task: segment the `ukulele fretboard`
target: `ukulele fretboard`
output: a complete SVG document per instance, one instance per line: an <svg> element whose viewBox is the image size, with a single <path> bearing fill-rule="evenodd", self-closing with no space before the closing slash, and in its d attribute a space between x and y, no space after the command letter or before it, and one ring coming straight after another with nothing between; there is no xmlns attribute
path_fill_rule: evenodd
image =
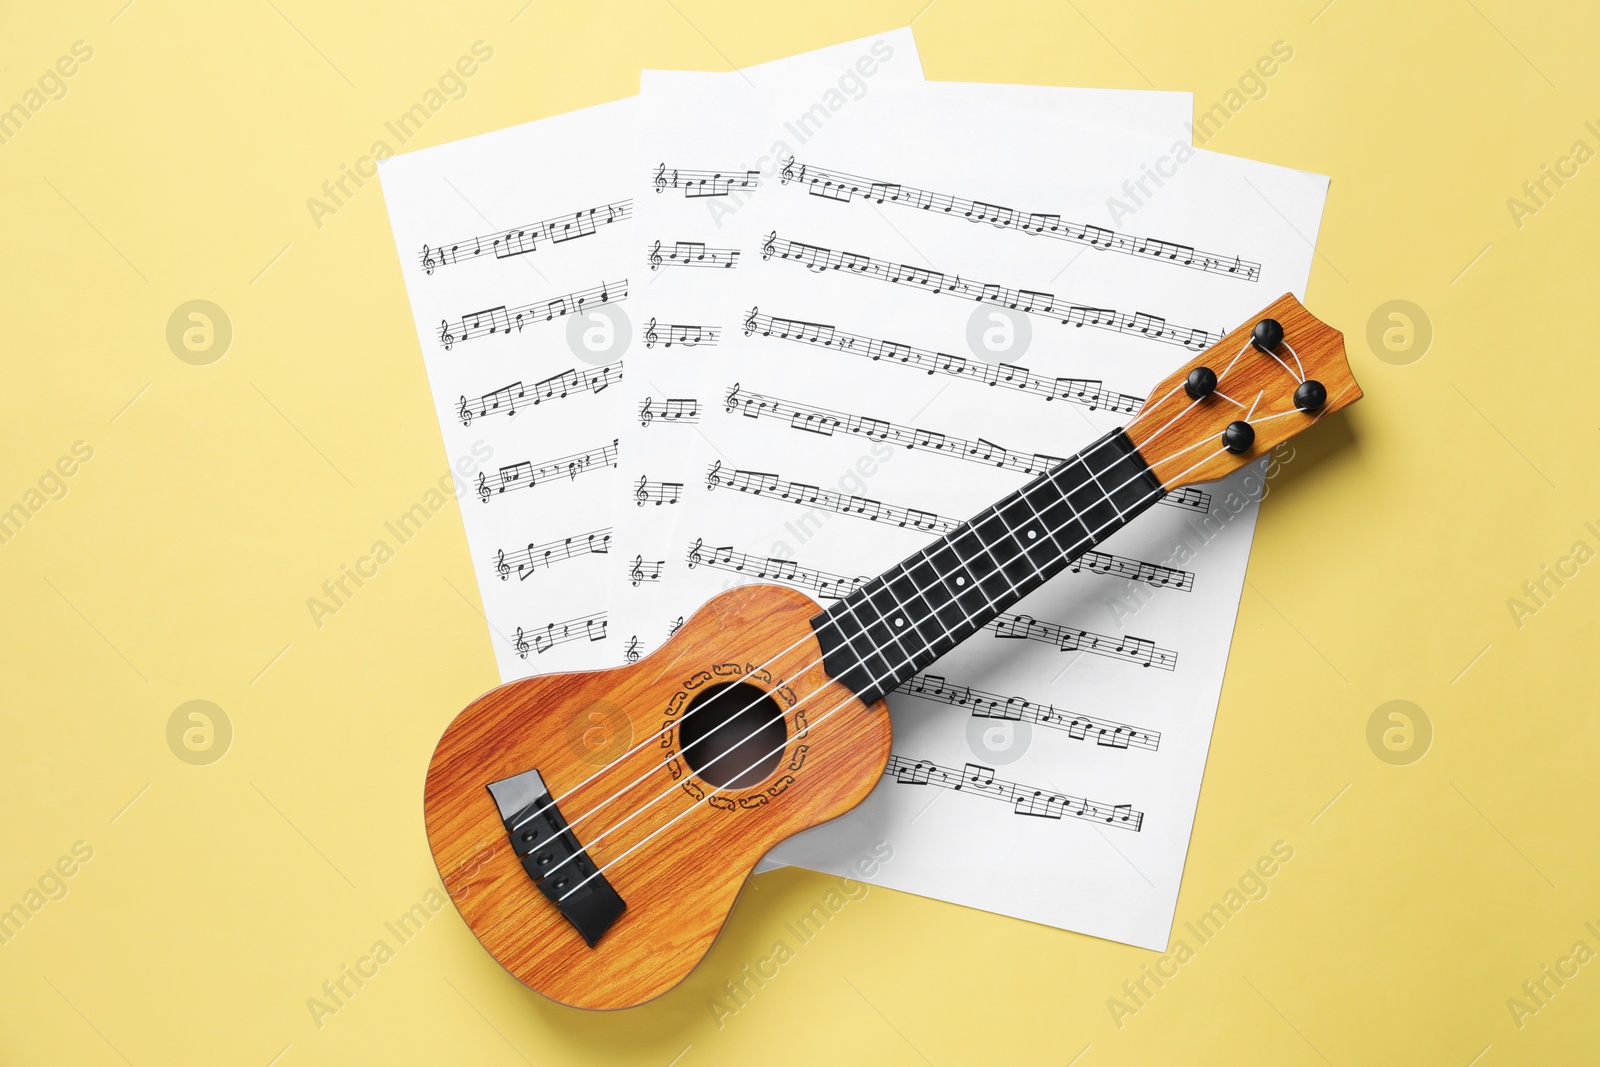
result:
<svg viewBox="0 0 1600 1067"><path fill-rule="evenodd" d="M1117 429L841 600L813 620L829 674L870 704L981 628L994 627L998 636L1051 641L1064 651L1078 649L1172 670L1177 656L1142 639L1109 637L1002 613L1151 505L1164 491L1125 433Z"/></svg>

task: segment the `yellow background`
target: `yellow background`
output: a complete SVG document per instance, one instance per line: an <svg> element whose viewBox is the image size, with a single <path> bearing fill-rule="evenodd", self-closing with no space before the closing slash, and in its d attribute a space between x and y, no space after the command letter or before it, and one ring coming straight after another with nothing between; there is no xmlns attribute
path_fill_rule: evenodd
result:
<svg viewBox="0 0 1600 1067"><path fill-rule="evenodd" d="M763 4L685 0L365 4L104 0L91 4L5 4L0 19L0 107L18 99L78 39L95 54L0 152L5 383L0 393L0 508L9 507L80 439L95 454L1 551L0 907L10 907L78 840L95 854L0 952L0 1061L7 1064L728 1063L1577 1063L1600 1059L1600 962L1590 962L1519 1028L1506 1002L1600 927L1595 649L1600 564L1588 564L1519 628L1506 602L1599 525L1595 295L1600 163L1591 163L1518 228L1505 202L1600 124L1594 6L1570 2L1010 3L980 0ZM379 187L372 182L318 229L305 205L479 38L496 54L412 144L432 144L630 94L641 66L728 69L903 25L912 20L928 77L1192 90L1204 110L1279 39L1296 55L1208 146L1334 177L1308 297L1317 315L1342 328L1367 399L1305 440L1264 505L1178 909L1178 937L1279 840L1295 854L1253 901L1119 1027L1106 1005L1156 954L879 889L851 904L720 1028L707 1005L837 882L795 870L762 878L700 969L666 998L624 1014L590 1015L545 1002L502 973L446 908L319 1030L305 1005L437 882L420 829L420 781L436 735L456 709L496 681L457 511L438 516L319 630L304 604L446 471ZM197 297L224 307L235 331L230 351L209 367L180 363L165 343L168 315ZM184 764L167 748L167 718L189 699L215 701L234 724L230 751L209 767ZM1409 766L1382 762L1367 745L1368 717L1389 699L1415 701L1433 724L1431 751ZM1420 362L1381 363L1365 339L1373 311L1398 298L1423 308L1435 337Z"/></svg>

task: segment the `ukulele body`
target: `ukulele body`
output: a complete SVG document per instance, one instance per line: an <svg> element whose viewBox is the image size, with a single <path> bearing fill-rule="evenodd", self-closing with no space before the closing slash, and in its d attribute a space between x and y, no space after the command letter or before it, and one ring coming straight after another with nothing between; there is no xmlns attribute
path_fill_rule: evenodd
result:
<svg viewBox="0 0 1600 1067"><path fill-rule="evenodd" d="M889 756L891 729L884 703L865 704L826 673L810 620L822 610L810 598L782 586L755 585L724 592L707 603L658 652L623 668L527 678L498 687L474 701L445 729L428 767L424 804L427 835L436 865L454 904L482 945L515 977L551 999L591 1010L630 1007L659 995L683 979L711 947L753 865L780 840L854 808L875 787ZM486 787L532 770L551 802L592 865L570 860L540 888L515 849L496 796ZM603 878L613 912L593 946L551 899L556 878L564 878L573 901Z"/></svg>

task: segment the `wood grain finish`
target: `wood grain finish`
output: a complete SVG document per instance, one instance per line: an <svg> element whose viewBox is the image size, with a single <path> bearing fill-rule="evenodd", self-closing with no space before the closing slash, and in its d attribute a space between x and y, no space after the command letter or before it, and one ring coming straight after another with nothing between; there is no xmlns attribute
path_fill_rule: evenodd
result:
<svg viewBox="0 0 1600 1067"><path fill-rule="evenodd" d="M472 702L446 729L430 762L423 804L429 843L448 893L479 941L512 975L551 999L583 1008L627 1008L662 994L686 976L714 942L752 865L781 839L854 808L878 782L890 750L890 721L882 701L868 706L825 674L809 621L821 608L798 591L763 585L731 590L709 601L661 650L637 663L613 670L536 677L503 685ZM516 857L486 784L537 768L573 830L627 907L592 949L533 883ZM719 682L758 684L783 706L789 741L776 768L762 783L720 792L689 770L678 751L678 721L695 691Z"/></svg>
<svg viewBox="0 0 1600 1067"><path fill-rule="evenodd" d="M1362 397L1346 359L1342 334L1314 317L1292 294L1286 294L1160 383L1126 432L1166 488L1219 479L1253 462L1318 419ZM1253 326L1263 318L1275 318L1283 327L1286 344L1276 352L1282 364L1248 344ZM1321 382L1326 390L1326 404L1311 413L1296 412L1293 398L1302 366L1305 378ZM1219 377L1218 394L1196 402L1183 391L1184 380L1198 367L1210 367ZM1247 419L1256 433L1254 443L1241 454L1221 451L1221 434L1230 423Z"/></svg>

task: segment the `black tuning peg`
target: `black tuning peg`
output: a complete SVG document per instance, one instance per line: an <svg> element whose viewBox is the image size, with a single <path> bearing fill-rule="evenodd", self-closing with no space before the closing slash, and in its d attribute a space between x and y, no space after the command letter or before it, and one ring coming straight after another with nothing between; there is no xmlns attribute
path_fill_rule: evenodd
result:
<svg viewBox="0 0 1600 1067"><path fill-rule="evenodd" d="M1199 367L1190 372L1184 384L1184 391L1193 400L1201 400L1215 392L1218 382L1216 374L1209 367Z"/></svg>
<svg viewBox="0 0 1600 1067"><path fill-rule="evenodd" d="M1226 427L1222 435L1222 442L1227 451L1234 454L1242 454L1250 448L1255 438L1255 431L1249 423L1242 421L1235 421Z"/></svg>
<svg viewBox="0 0 1600 1067"><path fill-rule="evenodd" d="M1296 390L1293 397L1296 408L1302 412L1309 413L1319 410L1326 401L1327 395L1325 387L1319 382L1315 380L1307 379Z"/></svg>
<svg viewBox="0 0 1600 1067"><path fill-rule="evenodd" d="M1284 331L1281 325L1276 319L1264 318L1254 325L1252 330L1251 339L1252 344L1259 350L1266 353L1274 353L1284 339Z"/></svg>

